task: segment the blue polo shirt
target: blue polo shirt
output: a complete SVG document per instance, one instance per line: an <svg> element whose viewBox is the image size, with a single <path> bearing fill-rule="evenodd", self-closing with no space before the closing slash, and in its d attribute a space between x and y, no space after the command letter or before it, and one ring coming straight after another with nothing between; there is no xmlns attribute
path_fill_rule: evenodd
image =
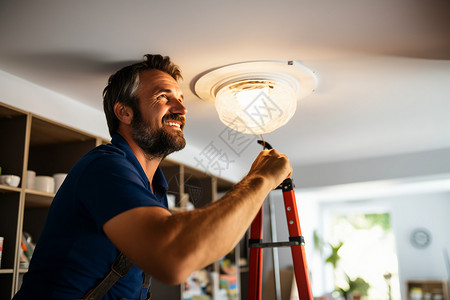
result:
<svg viewBox="0 0 450 300"><path fill-rule="evenodd" d="M50 206L48 217L32 258L28 273L24 275L22 287L14 299L80 299L101 280L110 271L110 267L119 252L102 230L103 224L115 216L130 209L145 206L158 206L167 208L167 183L160 168L156 171L153 181L153 193L150 187L150 183L140 164L126 141L119 135L113 135L112 144L99 146L88 153L72 168ZM143 272L134 265L129 273L115 284L104 298L114 300L122 298L138 299L142 284Z"/></svg>

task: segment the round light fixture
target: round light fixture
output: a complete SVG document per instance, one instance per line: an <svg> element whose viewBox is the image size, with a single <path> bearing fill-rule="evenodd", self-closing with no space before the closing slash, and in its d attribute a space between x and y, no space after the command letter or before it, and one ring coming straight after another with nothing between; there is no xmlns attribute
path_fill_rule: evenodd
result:
<svg viewBox="0 0 450 300"><path fill-rule="evenodd" d="M215 104L220 120L227 126L239 132L250 134L259 134L271 132L284 125L291 119L295 112L298 100L303 98L312 93L316 86L317 80L313 72L296 61L256 61L229 65L212 70L199 77L192 85L195 94L205 101Z"/></svg>

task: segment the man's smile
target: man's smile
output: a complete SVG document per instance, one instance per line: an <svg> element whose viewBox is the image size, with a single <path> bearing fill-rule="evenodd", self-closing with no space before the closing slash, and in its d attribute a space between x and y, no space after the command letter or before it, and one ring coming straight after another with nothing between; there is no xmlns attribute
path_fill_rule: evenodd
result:
<svg viewBox="0 0 450 300"><path fill-rule="evenodd" d="M178 128L180 130L181 130L182 122L177 121L173 121L172 120L168 121L165 121L164 124L168 126Z"/></svg>
<svg viewBox="0 0 450 300"><path fill-rule="evenodd" d="M181 115L175 114L169 114L165 116L164 116L162 120L162 122L164 126L168 126L175 129L180 130L181 130L184 128L185 122L185 117Z"/></svg>

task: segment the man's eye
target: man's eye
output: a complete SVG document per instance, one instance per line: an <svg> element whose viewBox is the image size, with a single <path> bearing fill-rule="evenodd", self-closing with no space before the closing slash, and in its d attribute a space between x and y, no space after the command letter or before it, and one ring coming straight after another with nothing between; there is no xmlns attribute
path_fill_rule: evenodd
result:
<svg viewBox="0 0 450 300"><path fill-rule="evenodd" d="M167 99L169 98L165 95L161 95L157 97L157 100Z"/></svg>

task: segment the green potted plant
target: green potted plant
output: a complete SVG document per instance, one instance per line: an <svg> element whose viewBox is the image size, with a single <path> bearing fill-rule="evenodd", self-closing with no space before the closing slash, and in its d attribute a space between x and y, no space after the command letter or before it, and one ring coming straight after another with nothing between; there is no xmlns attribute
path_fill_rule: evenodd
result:
<svg viewBox="0 0 450 300"><path fill-rule="evenodd" d="M349 287L345 288L338 287L337 290L346 300L357 300L361 299L361 296L367 296L369 287L371 286L363 279L364 278L358 277L353 280L346 274L345 273L348 286Z"/></svg>
<svg viewBox="0 0 450 300"><path fill-rule="evenodd" d="M330 243L329 244L331 251L331 253L325 262L327 263L331 263L333 266L333 270L336 270L338 261L339 261L341 257L340 256L338 253L340 249L343 245L343 242L339 242L339 244L335 246Z"/></svg>

